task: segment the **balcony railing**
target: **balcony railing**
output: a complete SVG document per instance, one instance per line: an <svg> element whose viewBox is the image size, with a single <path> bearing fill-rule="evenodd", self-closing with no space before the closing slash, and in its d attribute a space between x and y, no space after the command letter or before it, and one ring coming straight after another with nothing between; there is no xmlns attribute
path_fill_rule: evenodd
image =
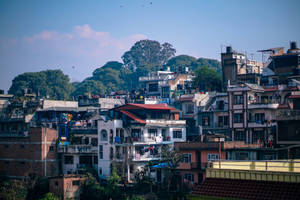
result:
<svg viewBox="0 0 300 200"><path fill-rule="evenodd" d="M278 110L276 113L276 120L300 120L300 110Z"/></svg>
<svg viewBox="0 0 300 200"><path fill-rule="evenodd" d="M97 146L85 145L71 145L67 146L58 146L57 150L59 154L60 153L97 153Z"/></svg>

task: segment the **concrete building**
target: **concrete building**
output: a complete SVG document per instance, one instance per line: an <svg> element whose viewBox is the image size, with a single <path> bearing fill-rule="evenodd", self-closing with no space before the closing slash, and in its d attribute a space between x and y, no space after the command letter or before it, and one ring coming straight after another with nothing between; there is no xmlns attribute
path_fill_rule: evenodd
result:
<svg viewBox="0 0 300 200"><path fill-rule="evenodd" d="M228 97L227 93L212 93L208 102L198 110L197 116L197 120L198 122L201 135L214 134L222 134L220 135L226 136L226 140L231 140L231 136L228 131L229 127L228 110Z"/></svg>
<svg viewBox="0 0 300 200"><path fill-rule="evenodd" d="M187 140L191 141L196 139L199 138L200 134L199 125L197 118L197 114L200 109L201 109L206 105L210 98L211 94L209 93L194 93L196 94L191 94L181 95L176 98L175 105L176 108L182 111L180 117L180 119L185 120L186 124Z"/></svg>
<svg viewBox="0 0 300 200"><path fill-rule="evenodd" d="M177 141L186 141L185 120L179 120L179 114L176 109L165 104L150 105L142 104L127 104L122 106L112 109L107 119L99 120L98 125L98 139L99 149L98 156L99 160L98 165L98 171L99 175L109 176L111 174L112 166L118 168L120 173L129 180L133 178L134 172L141 169L147 162L152 161L159 160L162 146L167 145L173 146L173 143Z"/></svg>
<svg viewBox="0 0 300 200"><path fill-rule="evenodd" d="M139 78L139 81L145 89L144 94L145 97L156 97L160 98L166 103L171 103L169 99L174 98L174 95L182 93L191 89L191 84L190 84L193 78L193 76L192 75L187 73L183 74L178 74L174 72L168 71L158 71L154 73L151 73L147 76Z"/></svg>
<svg viewBox="0 0 300 200"><path fill-rule="evenodd" d="M231 46L228 46L225 53L221 53L222 74L223 80L223 87L226 88L229 83L232 84L237 84L241 82L247 83L251 83L260 84L260 81L263 65L262 63L252 60L251 60L245 56L247 55L243 53L239 53L233 50Z"/></svg>

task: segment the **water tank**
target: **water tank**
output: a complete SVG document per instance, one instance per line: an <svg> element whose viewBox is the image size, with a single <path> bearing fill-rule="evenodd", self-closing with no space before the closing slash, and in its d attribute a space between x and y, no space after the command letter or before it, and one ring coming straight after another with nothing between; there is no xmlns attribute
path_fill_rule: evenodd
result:
<svg viewBox="0 0 300 200"><path fill-rule="evenodd" d="M291 41L290 44L290 49L292 50L297 49L297 45L296 41Z"/></svg>
<svg viewBox="0 0 300 200"><path fill-rule="evenodd" d="M232 53L232 47L231 46L227 46L226 49L226 53Z"/></svg>

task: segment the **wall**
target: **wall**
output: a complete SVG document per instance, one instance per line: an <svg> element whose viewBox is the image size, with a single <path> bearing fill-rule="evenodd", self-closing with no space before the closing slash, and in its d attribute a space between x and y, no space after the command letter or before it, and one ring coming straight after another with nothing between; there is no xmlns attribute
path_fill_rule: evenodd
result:
<svg viewBox="0 0 300 200"><path fill-rule="evenodd" d="M31 128L29 136L25 137L0 137L0 171L1 175L22 177L27 176L31 173L34 173L40 176L50 176L57 175L56 156L56 139L58 135L57 131L53 129L45 128Z"/></svg>

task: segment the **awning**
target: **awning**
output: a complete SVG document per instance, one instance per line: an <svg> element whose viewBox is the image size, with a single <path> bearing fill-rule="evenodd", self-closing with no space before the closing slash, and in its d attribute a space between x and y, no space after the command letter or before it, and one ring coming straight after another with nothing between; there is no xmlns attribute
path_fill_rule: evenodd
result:
<svg viewBox="0 0 300 200"><path fill-rule="evenodd" d="M159 164L152 166L152 168L157 169L165 168L169 167L169 164L167 163L159 163Z"/></svg>

